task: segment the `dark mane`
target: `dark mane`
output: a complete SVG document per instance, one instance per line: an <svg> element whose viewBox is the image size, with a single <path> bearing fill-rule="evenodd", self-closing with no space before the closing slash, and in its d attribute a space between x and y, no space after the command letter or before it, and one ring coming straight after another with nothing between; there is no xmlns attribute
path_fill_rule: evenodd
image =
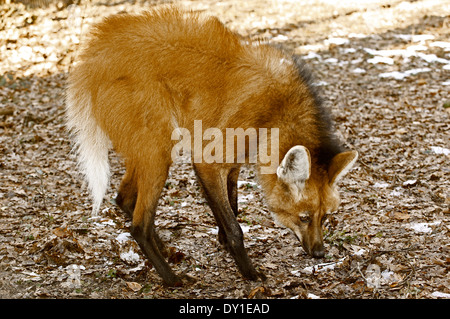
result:
<svg viewBox="0 0 450 319"><path fill-rule="evenodd" d="M320 144L316 151L317 159L317 164L327 167L334 156L343 151L343 146L335 134L334 123L332 118L331 111L324 106L323 100L318 89L317 85L313 84L315 80L311 71L302 60L300 56L294 55L292 57L299 76L302 81L307 87L314 100L314 105L316 109L315 115L317 120Z"/></svg>

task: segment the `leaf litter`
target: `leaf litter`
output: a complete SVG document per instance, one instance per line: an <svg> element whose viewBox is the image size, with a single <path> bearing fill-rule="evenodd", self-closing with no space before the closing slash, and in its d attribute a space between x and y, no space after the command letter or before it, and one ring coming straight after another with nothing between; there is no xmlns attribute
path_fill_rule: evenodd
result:
<svg viewBox="0 0 450 319"><path fill-rule="evenodd" d="M289 231L275 224L265 203L252 167L243 167L239 182L239 222L244 231L245 242L252 260L268 277L263 283L242 280L233 260L218 243L216 225L188 163L174 163L160 199L156 222L162 240L166 242L169 260L175 271L189 278L185 287L174 289L166 288L129 233L130 222L116 207L113 200L124 171L121 160L111 151L112 183L104 202L104 210L96 219L91 216L89 195L77 171L69 137L64 126L64 90L68 73L89 25L112 13L139 11L164 1L130 2L93 0L62 8L54 5L32 9L21 4L0 5L0 298L286 298L450 298L449 220L450 189L449 118L450 5L434 0L407 1L318 2L313 5L308 1L175 1L194 10L205 10L217 16L229 27L247 36L281 44L303 57L314 73L325 102L335 117L337 129L346 146L357 149L361 155L358 163L341 184L342 203L338 212L331 214L325 226L326 257L322 260L310 259Z"/></svg>

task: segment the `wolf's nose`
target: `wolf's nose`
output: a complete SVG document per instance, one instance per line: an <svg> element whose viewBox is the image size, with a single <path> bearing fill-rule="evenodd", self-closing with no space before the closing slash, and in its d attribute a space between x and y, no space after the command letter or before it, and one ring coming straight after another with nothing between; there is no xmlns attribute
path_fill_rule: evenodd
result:
<svg viewBox="0 0 450 319"><path fill-rule="evenodd" d="M314 258L323 258L325 254L326 253L322 250L318 251L313 251L312 255L313 255Z"/></svg>

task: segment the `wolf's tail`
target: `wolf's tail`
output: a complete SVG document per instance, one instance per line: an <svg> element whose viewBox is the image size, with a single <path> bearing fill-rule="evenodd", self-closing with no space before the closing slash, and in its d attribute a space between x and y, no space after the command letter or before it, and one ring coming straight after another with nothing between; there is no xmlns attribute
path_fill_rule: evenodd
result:
<svg viewBox="0 0 450 319"><path fill-rule="evenodd" d="M93 204L92 211L94 215L97 214L108 186L109 182L110 172L108 160L108 152L110 145L110 140L103 130L101 129L92 113L92 108L91 97L87 90L80 89L73 85L68 88L66 98L66 120L67 126L73 136L75 144L74 149L78 156L78 163L80 171L84 176L93 200Z"/></svg>

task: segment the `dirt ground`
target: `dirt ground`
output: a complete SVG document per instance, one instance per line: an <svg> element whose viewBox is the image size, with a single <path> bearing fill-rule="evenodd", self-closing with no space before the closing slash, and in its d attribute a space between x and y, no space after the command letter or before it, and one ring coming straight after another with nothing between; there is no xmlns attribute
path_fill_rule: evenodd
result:
<svg viewBox="0 0 450 319"><path fill-rule="evenodd" d="M64 92L66 81L80 42L91 24L112 13L140 11L164 1L131 2L94 0L68 6L62 4L33 8L18 4L0 4L0 298L365 298L450 298L450 211L450 1L438 0L399 1L263 0L241 1L173 1L186 7L215 14L228 26L242 34L280 44L301 55L312 69L326 105L331 109L339 135L346 146L359 151L361 159L341 183L342 204L325 225L326 257L320 260L310 258L290 231L274 223L262 196L252 167L243 168L239 180L239 216L250 258L267 277L265 282L246 281L240 275L231 256L220 247L214 221L189 165L184 163L174 164L161 199L157 219L158 232L170 248L170 261L175 271L193 278L182 288L166 288L129 234L129 222L112 202L124 170L121 161L111 151L112 181L99 218L92 218L89 195L77 172L71 142L64 126Z"/></svg>

